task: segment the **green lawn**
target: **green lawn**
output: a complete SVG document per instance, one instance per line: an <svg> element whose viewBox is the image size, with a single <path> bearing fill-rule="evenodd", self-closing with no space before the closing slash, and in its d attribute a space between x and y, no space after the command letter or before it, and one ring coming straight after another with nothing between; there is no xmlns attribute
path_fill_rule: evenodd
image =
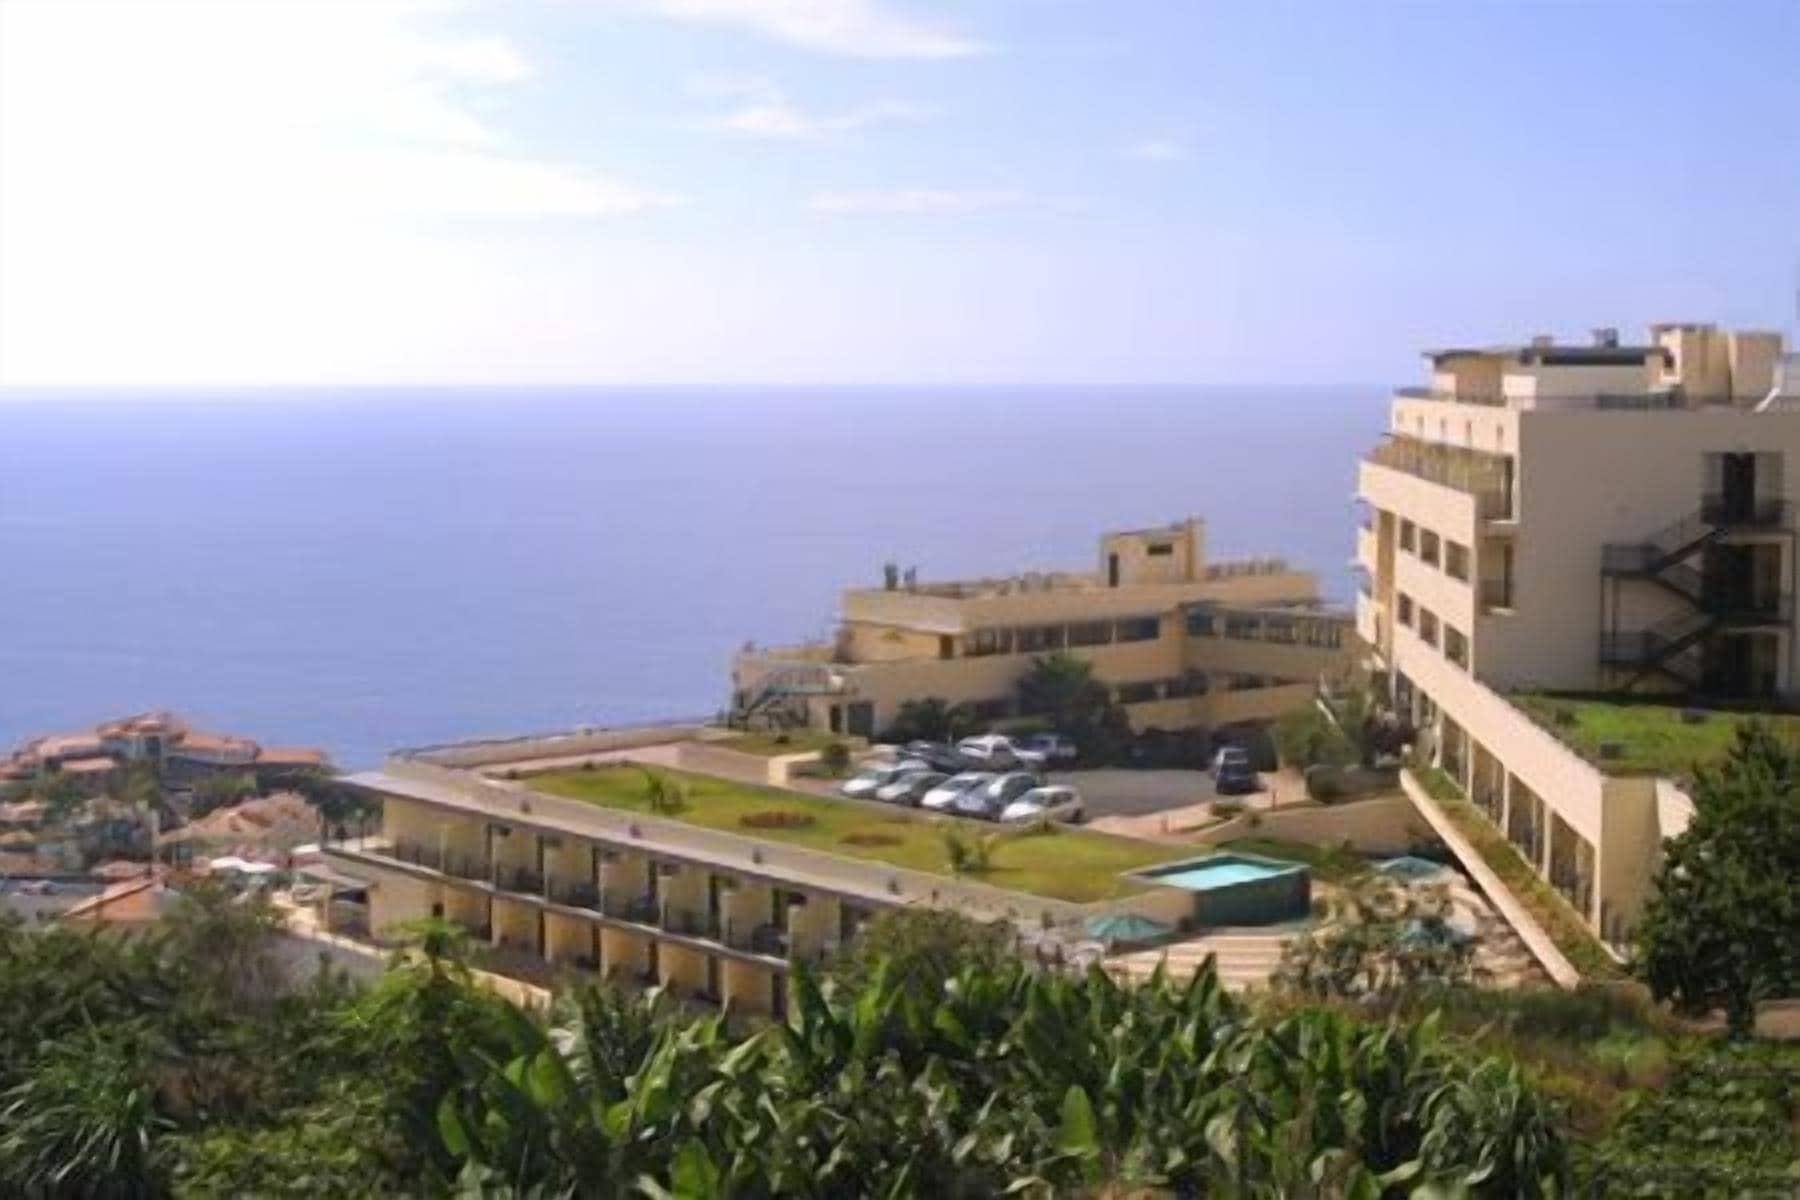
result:
<svg viewBox="0 0 1800 1200"><path fill-rule="evenodd" d="M1733 743L1738 724L1752 714L1711 710L1701 722L1689 724L1682 720L1683 706L1526 693L1512 697L1515 704L1579 753L1609 773L1651 772L1683 777L1690 776L1695 766L1721 758ZM1800 741L1800 716L1773 714L1757 718L1767 720L1786 738ZM1614 742L1621 748L1617 757L1601 759L1600 746Z"/></svg>
<svg viewBox="0 0 1800 1200"><path fill-rule="evenodd" d="M674 814L652 814L645 792L645 774L634 766L557 772L531 777L527 784L538 791L616 809L662 816L709 828L939 875L952 874L941 830L949 824L973 838L995 837L989 869L965 878L988 885L1082 904L1135 892L1145 885L1122 877L1120 873L1192 855L1192 847L1160 844L1102 834L1065 829L1004 831L986 823L923 816L908 810L883 811L827 797L761 788L683 772L665 772L688 787L686 807ZM790 828L760 828L744 825L744 818L769 813L799 814L812 820Z"/></svg>
<svg viewBox="0 0 1800 1200"><path fill-rule="evenodd" d="M842 736L814 730L797 730L786 733L743 733L730 737L704 743L744 753L770 757L822 750L834 742L850 742Z"/></svg>
<svg viewBox="0 0 1800 1200"><path fill-rule="evenodd" d="M1270 837L1248 836L1227 841L1217 846L1220 851L1232 851L1307 864L1314 876L1327 882L1344 883L1368 873L1372 864L1364 857L1343 847L1328 846L1324 847Z"/></svg>

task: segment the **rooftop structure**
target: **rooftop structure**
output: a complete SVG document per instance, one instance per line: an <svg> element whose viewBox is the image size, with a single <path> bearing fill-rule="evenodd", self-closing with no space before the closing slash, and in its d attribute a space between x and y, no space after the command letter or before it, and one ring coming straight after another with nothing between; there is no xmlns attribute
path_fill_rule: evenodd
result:
<svg viewBox="0 0 1800 1200"><path fill-rule="evenodd" d="M1661 839L1686 823L1685 795L1656 769L1630 774L1619 746L1596 743L1584 758L1573 725L1535 718L1512 700L1515 693L1578 692L1662 701L1674 706L1774 704L1796 689L1793 591L1796 563L1790 460L1800 456L1800 413L1776 406L1785 369L1780 336L1690 324L1652 326L1647 343L1629 346L1604 329L1588 345L1566 346L1541 338L1516 346L1431 352L1432 385L1395 393L1387 438L1360 465L1357 630L1438 760L1594 930L1616 940L1628 934L1645 898Z"/></svg>
<svg viewBox="0 0 1800 1200"><path fill-rule="evenodd" d="M733 710L744 723L813 728L872 737L891 724L902 703L930 697L970 706L980 720L999 724L1018 717L1015 687L1035 656L1059 650L1082 656L1111 688L1136 729L1206 729L1272 717L1306 700L1320 674L1341 668L1350 619L1321 605L1316 578L1273 557L1209 563L1204 522L1191 518L1164 527L1107 533L1100 540L1097 568L1091 572L1050 571L962 581L926 582L890 566L883 587L845 590L837 634L831 641L741 652L733 666Z"/></svg>

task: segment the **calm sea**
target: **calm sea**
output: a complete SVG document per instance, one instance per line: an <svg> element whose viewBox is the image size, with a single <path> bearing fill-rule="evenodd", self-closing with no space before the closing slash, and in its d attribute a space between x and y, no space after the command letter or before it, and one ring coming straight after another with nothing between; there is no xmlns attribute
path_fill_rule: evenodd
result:
<svg viewBox="0 0 1800 1200"><path fill-rule="evenodd" d="M0 743L154 706L269 741L323 745L343 764L371 764L388 748L468 737L714 712L725 700L729 657L744 641L779 642L828 633L840 587L879 581L884 560L919 566L921 578L1092 565L1097 532L1204 514L1214 554L1277 553L1322 572L1329 592L1347 597L1355 457L1381 429L1382 393L1369 389L799 389L376 390L44 397L15 392L0 400Z"/></svg>

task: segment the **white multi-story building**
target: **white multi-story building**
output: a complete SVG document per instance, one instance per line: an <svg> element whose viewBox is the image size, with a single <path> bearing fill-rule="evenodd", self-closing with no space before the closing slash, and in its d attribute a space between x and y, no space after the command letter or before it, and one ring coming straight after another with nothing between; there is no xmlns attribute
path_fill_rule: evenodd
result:
<svg viewBox="0 0 1800 1200"><path fill-rule="evenodd" d="M1669 693L1738 705L1770 703L1800 688L1794 635L1795 489L1800 487L1800 415L1785 398L1781 336L1676 323L1652 327L1648 343L1628 346L1610 329L1577 346L1538 337L1523 345L1433 351L1431 386L1395 394L1386 440L1360 464L1358 632L1443 765L1595 930L1614 938L1628 930L1641 909L1662 838L1685 823L1685 799L1669 780L1620 772L1581 757L1508 698L1514 692Z"/></svg>

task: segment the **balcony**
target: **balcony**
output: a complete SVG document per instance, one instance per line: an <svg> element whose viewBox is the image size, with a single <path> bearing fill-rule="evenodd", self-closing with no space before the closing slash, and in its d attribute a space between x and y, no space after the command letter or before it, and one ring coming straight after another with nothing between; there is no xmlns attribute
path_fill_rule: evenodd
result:
<svg viewBox="0 0 1800 1200"><path fill-rule="evenodd" d="M1479 584L1479 596L1483 611L1511 611L1514 607L1514 589L1512 580L1503 578L1483 578Z"/></svg>
<svg viewBox="0 0 1800 1200"><path fill-rule="evenodd" d="M1365 455L1366 462L1403 472L1426 481L1470 494L1476 498L1478 516L1487 520L1509 520L1513 518L1512 484L1513 462L1511 456L1430 442L1403 435L1389 435L1388 439Z"/></svg>
<svg viewBox="0 0 1800 1200"><path fill-rule="evenodd" d="M531 868L503 866L497 869L494 878L495 886L504 890L537 895L543 895L545 882L543 873Z"/></svg>

